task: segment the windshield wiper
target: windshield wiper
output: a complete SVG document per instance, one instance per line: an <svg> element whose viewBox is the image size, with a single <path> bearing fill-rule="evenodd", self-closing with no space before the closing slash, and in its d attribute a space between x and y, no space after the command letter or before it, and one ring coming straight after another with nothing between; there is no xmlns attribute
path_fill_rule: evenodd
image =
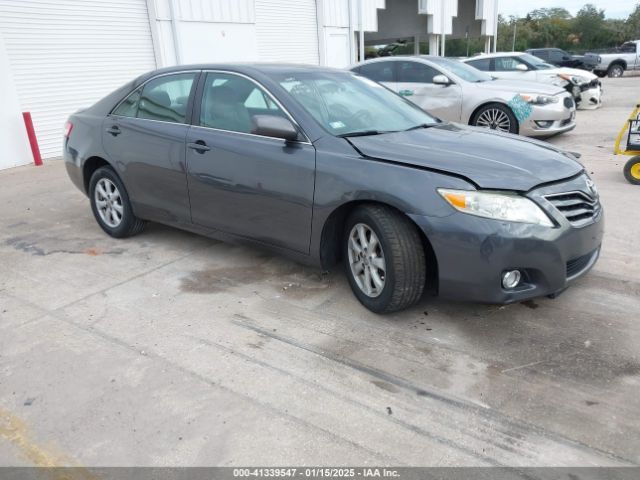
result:
<svg viewBox="0 0 640 480"><path fill-rule="evenodd" d="M394 133L391 131L367 130L363 130L365 131L360 131L350 132L342 134L337 135L337 137L342 138L353 137L378 135L386 133Z"/></svg>
<svg viewBox="0 0 640 480"><path fill-rule="evenodd" d="M410 131L425 128L429 128L433 127L437 125L437 123L425 123L417 125L416 125L405 130L403 131Z"/></svg>

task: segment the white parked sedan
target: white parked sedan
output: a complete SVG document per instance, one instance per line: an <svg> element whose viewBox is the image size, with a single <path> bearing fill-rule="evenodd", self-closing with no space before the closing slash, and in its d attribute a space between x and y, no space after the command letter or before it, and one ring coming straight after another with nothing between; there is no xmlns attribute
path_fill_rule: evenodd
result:
<svg viewBox="0 0 640 480"><path fill-rule="evenodd" d="M541 83L498 80L459 61L446 58L422 55L386 57L366 61L354 66L351 70L387 86L433 115L447 121L456 122L534 137L546 137L568 131L575 127L575 104L571 95L560 87Z"/></svg>
<svg viewBox="0 0 640 480"><path fill-rule="evenodd" d="M482 54L462 61L497 78L504 79L541 82L561 86L573 95L578 109L595 109L601 106L602 98L602 86L598 77L594 74L585 70L563 67L557 67L547 63L537 57L526 53L514 52L500 52L502 53Z"/></svg>

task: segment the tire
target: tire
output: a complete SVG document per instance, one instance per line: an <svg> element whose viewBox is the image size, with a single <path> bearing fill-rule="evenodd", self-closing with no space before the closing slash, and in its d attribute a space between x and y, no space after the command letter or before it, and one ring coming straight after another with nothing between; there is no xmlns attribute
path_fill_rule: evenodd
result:
<svg viewBox="0 0 640 480"><path fill-rule="evenodd" d="M366 308L376 313L388 313L404 309L418 302L424 292L426 279L426 267L425 252L417 227L405 216L388 207L380 205L364 205L355 209L347 218L342 239L344 264L348 280L355 296ZM360 241L360 226L370 230L365 235L367 242ZM357 256L357 250L351 242L352 235L356 246L360 248L361 256ZM375 281L376 276L384 283L381 288ZM378 238L377 246L375 246L371 232ZM368 277L370 293L366 292L366 282ZM380 258L385 268L380 269ZM368 268L369 274L364 273Z"/></svg>
<svg viewBox="0 0 640 480"><path fill-rule="evenodd" d="M624 167L624 175L627 181L635 185L640 185L640 156L636 156L629 159L626 163Z"/></svg>
<svg viewBox="0 0 640 480"><path fill-rule="evenodd" d="M607 71L607 76L610 78L618 78L623 76L625 70L623 66L619 64L614 64L610 66L609 67Z"/></svg>
<svg viewBox="0 0 640 480"><path fill-rule="evenodd" d="M115 238L125 238L141 233L146 223L134 215L125 186L111 167L101 167L92 174L89 185L89 194L92 211L97 222L107 234Z"/></svg>
<svg viewBox="0 0 640 480"><path fill-rule="evenodd" d="M603 78L607 76L607 72L599 71L594 71L592 72L600 78Z"/></svg>
<svg viewBox="0 0 640 480"><path fill-rule="evenodd" d="M500 131L514 134L518 134L519 130L519 124L517 119L510 108L505 105L498 103L491 103L481 107L474 115L470 123L474 126L489 128ZM508 125L504 123L508 120ZM501 124L504 128L499 128Z"/></svg>

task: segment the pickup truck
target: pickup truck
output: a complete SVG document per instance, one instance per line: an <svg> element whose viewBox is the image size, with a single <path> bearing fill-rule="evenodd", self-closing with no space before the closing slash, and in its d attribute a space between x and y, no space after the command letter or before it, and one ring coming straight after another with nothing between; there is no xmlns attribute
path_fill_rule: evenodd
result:
<svg viewBox="0 0 640 480"><path fill-rule="evenodd" d="M585 54L585 63L594 65L593 73L601 77L607 76L616 78L622 76L625 70L640 70L640 40L626 42L619 47L609 50Z"/></svg>

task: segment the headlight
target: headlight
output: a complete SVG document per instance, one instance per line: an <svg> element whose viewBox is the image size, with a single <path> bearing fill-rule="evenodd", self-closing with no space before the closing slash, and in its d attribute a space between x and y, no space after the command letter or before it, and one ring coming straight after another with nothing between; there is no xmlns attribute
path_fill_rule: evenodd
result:
<svg viewBox="0 0 640 480"><path fill-rule="evenodd" d="M559 77L572 83L576 85L585 84L583 83L588 83L591 81L587 78L582 76L577 75L559 74L558 75Z"/></svg>
<svg viewBox="0 0 640 480"><path fill-rule="evenodd" d="M551 104L559 102L559 98L556 96L541 95L531 94L520 94L520 97L525 101L531 104L538 105L544 105Z"/></svg>
<svg viewBox="0 0 640 480"><path fill-rule="evenodd" d="M476 191L437 189L438 193L452 206L459 211L464 213L482 217L505 221L535 224L543 226L552 227L553 223L540 207L528 198L510 193L492 193Z"/></svg>

